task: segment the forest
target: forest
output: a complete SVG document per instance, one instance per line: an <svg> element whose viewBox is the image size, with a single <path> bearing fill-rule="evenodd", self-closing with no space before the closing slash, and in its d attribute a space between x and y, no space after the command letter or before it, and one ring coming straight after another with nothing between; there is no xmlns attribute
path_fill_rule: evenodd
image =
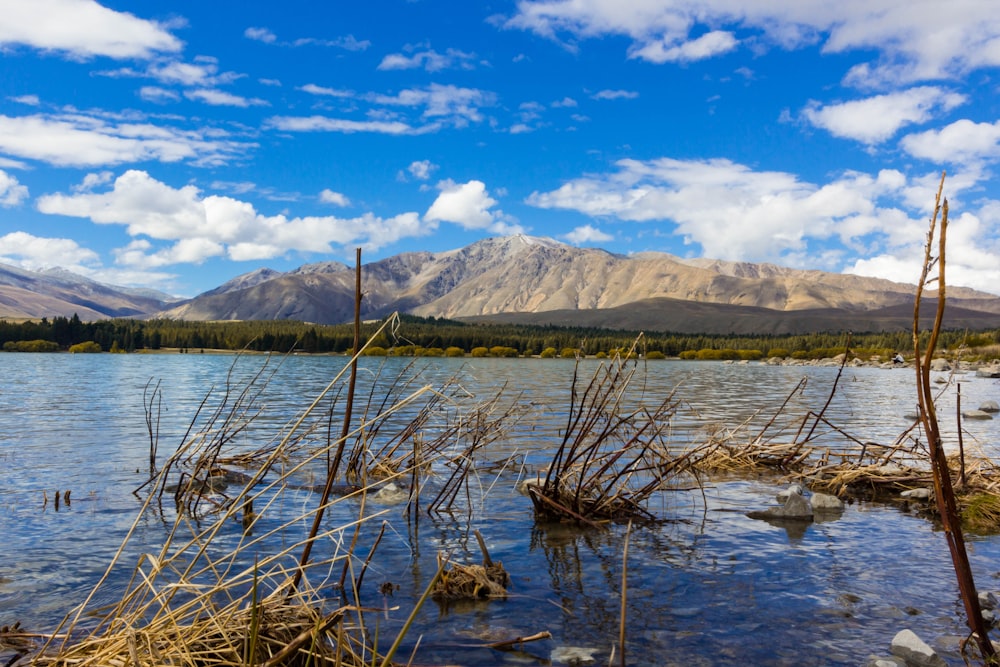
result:
<svg viewBox="0 0 1000 667"><path fill-rule="evenodd" d="M840 353L848 343L855 355L888 355L913 349L911 332L851 332L849 342L847 332L822 332L800 335L699 335L551 326L473 324L452 320L401 315L398 325L380 334L370 345L367 353L407 356L592 356L604 356L628 350L642 333L638 353L650 358L665 357L716 359L754 359L772 357L821 358ZM199 321L114 319L84 322L75 316L19 322L0 320L0 347L8 351L84 351L124 352L157 351L202 352L208 350L327 354L348 354L354 347L353 325L320 325L288 320L271 320L204 322ZM1000 330L975 331L942 331L940 347L953 350L962 347L985 351L995 357L1000 339ZM361 327L364 341L379 329L381 322L367 322Z"/></svg>

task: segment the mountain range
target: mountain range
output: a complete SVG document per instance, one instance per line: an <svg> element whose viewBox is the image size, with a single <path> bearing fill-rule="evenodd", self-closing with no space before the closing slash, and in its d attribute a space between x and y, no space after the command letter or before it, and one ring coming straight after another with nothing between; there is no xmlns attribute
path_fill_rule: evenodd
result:
<svg viewBox="0 0 1000 667"><path fill-rule="evenodd" d="M549 239L517 235L487 239L453 251L404 253L362 266L362 318L374 320L395 312L469 321L564 325L685 333L779 334L850 330L863 331L911 329L915 286L880 279L764 264L681 258L660 252L621 256L598 249L578 248ZM212 320L291 319L324 324L344 323L354 319L355 270L339 262L322 262L283 272L264 268L240 276L191 299L179 300L162 293L107 286L58 269L34 273L0 264L0 318L34 318L76 314L86 320L120 317ZM945 323L950 328L1000 328L1000 297L966 288L949 287ZM929 317L935 309L922 309Z"/></svg>

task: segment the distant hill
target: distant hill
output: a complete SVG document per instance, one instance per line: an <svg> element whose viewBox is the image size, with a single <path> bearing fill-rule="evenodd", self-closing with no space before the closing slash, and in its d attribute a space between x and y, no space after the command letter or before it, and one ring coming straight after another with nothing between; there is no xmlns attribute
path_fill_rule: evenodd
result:
<svg viewBox="0 0 1000 667"><path fill-rule="evenodd" d="M826 331L895 331L911 328L915 286L879 279L758 264L701 259L687 260L660 252L624 256L597 249L581 249L549 239L518 235L486 239L452 251L404 253L362 266L362 318L375 319L396 312L478 322L509 322L694 333L781 334ZM346 323L354 317L355 270L336 262L323 262L284 272L264 268L235 278L190 300L169 304L149 296L147 302L113 289L106 295L110 302L90 299L88 315L163 317L190 320L236 320L291 319L324 324ZM949 288L946 326L953 328L1000 328L1000 297L964 288ZM24 313L29 303L41 309L60 298L64 315L74 289L80 294L83 283L70 283L58 294L21 285L18 303ZM0 316L5 316L4 302L0 299Z"/></svg>
<svg viewBox="0 0 1000 667"><path fill-rule="evenodd" d="M8 319L34 319L59 316L71 317L75 314L86 321L119 317L143 317L152 312L158 312L178 299L156 291L105 285L62 269L53 269L41 272L28 271L0 263L0 317Z"/></svg>

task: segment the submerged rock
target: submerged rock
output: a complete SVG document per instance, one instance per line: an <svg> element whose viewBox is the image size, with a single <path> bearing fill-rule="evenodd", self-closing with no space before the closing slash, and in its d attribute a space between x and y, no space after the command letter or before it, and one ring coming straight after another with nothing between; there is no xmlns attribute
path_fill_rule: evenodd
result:
<svg viewBox="0 0 1000 667"><path fill-rule="evenodd" d="M919 638L915 633L908 629L903 629L893 638L890 649L892 654L903 659L908 666L915 667L946 667L947 663L935 653L933 649Z"/></svg>
<svg viewBox="0 0 1000 667"><path fill-rule="evenodd" d="M900 493L900 497L912 500L927 500L931 498L933 491L929 488L915 488Z"/></svg>
<svg viewBox="0 0 1000 667"><path fill-rule="evenodd" d="M990 413L982 410L968 410L962 412L962 416L966 419L981 420L988 420L993 418Z"/></svg>
<svg viewBox="0 0 1000 667"><path fill-rule="evenodd" d="M550 659L552 663L562 663L570 665L581 665L590 664L596 662L594 655L598 650L597 648L574 647L570 646L564 646L553 649L550 655Z"/></svg>
<svg viewBox="0 0 1000 667"><path fill-rule="evenodd" d="M988 400L981 403L978 409L983 412L989 413L993 413L1000 412L1000 404L996 401L992 400Z"/></svg>
<svg viewBox="0 0 1000 667"><path fill-rule="evenodd" d="M791 521L812 521L813 515L813 510L808 500L800 493L789 493L783 505L765 510L748 512L747 516L754 519L762 519L770 521L780 520Z"/></svg>
<svg viewBox="0 0 1000 667"><path fill-rule="evenodd" d="M895 657L886 657L871 655L865 664L865 667L907 667L907 663L903 659Z"/></svg>

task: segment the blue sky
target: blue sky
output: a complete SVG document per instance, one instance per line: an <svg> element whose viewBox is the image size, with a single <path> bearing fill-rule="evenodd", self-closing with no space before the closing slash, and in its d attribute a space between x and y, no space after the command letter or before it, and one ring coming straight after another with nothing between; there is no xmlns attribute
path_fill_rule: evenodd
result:
<svg viewBox="0 0 1000 667"><path fill-rule="evenodd" d="M280 271L328 259L352 264L358 246L366 262L408 251L452 250L489 236L524 233L625 254L650 251L870 275L911 283L918 279L928 219L942 169L951 209L947 281L1000 294L1000 79L1000 14L994 0L700 0L605 0L274 2L0 0L0 262L31 269L61 266L101 281L192 296L263 265Z"/></svg>

